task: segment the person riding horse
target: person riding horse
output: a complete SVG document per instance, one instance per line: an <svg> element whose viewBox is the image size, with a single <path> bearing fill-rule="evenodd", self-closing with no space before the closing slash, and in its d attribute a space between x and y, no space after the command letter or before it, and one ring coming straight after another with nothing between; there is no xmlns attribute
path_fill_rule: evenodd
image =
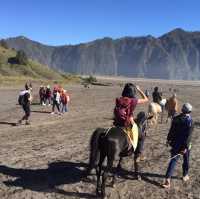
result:
<svg viewBox="0 0 200 199"><path fill-rule="evenodd" d="M160 104L160 103L162 100L162 93L157 90L159 90L157 86L156 88L155 86L154 91L152 94L153 102Z"/></svg>
<svg viewBox="0 0 200 199"><path fill-rule="evenodd" d="M108 176L108 172L112 171L113 177L111 185L114 185L116 172L121 168L120 163L123 157L125 157L134 154L134 158L135 176L137 179L141 179L139 171L139 167L138 163L136 159L142 150L143 144L141 141L143 138L141 131L145 133L147 124L147 120L150 119L144 112L139 112L134 122L133 112L137 104L142 104L148 102L148 99L138 86L136 88L132 83L128 83L124 87L121 98L125 98L125 101L131 102L129 107L131 111L128 111L128 116L129 120L124 120L131 126L137 126L139 133L139 142L136 148L130 147L130 140L128 136L120 122L120 120L114 120L115 126L107 129L103 128L97 128L92 134L90 141L90 149L89 162L88 166L86 170L85 176L89 175L92 169L96 169L97 180L96 193L98 197L100 195L104 197L105 195L106 180ZM142 97L141 99L135 99L136 91L138 91ZM117 170L112 169L115 160L118 160ZM102 165L106 157L107 161L105 168L102 171ZM99 179L102 178L102 180Z"/></svg>
<svg viewBox="0 0 200 199"><path fill-rule="evenodd" d="M118 127L122 127L127 134L133 147L135 152L137 147L138 135L138 128L134 120L134 118L133 113L138 103L139 104L143 104L148 102L148 98L147 97L144 93L139 87L140 86L135 86L131 83L127 83L124 88L122 92L122 96L121 97L116 99L116 106L114 110L114 122L113 124ZM139 150L137 149L138 152L136 156L138 162L141 159L145 159L142 157L143 145L143 140L141 146ZM141 96L141 98L137 99L136 96L136 91L138 91ZM124 109L124 105L126 106Z"/></svg>

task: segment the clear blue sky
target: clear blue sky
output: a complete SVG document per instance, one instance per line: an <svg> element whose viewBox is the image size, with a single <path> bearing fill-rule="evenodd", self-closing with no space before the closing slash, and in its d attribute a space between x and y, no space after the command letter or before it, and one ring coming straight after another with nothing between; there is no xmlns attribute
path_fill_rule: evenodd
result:
<svg viewBox="0 0 200 199"><path fill-rule="evenodd" d="M52 45L73 44L90 41L98 38L107 37L117 38L125 36L140 36L150 34L154 36L159 36L175 28L179 27L191 31L196 30L200 30L200 0L1 0L0 4L1 8L0 15L0 38L4 38L22 35L43 43Z"/></svg>

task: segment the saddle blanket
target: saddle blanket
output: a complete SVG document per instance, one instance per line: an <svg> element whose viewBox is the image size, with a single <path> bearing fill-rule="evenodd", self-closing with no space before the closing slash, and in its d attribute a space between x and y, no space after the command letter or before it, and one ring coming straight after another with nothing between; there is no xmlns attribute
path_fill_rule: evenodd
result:
<svg viewBox="0 0 200 199"><path fill-rule="evenodd" d="M132 126L132 129L131 127L123 128L123 131L128 135L130 142L133 147L134 151L136 150L138 142L138 127L136 123L135 122Z"/></svg>

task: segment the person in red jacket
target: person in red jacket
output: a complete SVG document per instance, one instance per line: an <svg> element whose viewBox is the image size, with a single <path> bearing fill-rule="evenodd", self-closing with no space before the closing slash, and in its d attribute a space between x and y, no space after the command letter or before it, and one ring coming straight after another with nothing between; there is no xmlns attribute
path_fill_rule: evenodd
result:
<svg viewBox="0 0 200 199"><path fill-rule="evenodd" d="M61 92L61 98L62 108L61 112L63 113L68 112L68 108L69 98L68 92L67 94L66 90L63 90L62 94Z"/></svg>

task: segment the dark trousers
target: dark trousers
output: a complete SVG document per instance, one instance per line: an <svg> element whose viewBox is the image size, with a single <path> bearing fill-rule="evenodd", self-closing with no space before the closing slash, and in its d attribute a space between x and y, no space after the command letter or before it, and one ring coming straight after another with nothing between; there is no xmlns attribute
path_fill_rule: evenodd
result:
<svg viewBox="0 0 200 199"><path fill-rule="evenodd" d="M30 116L30 111L31 113L30 106L28 103L27 105L23 105L22 107L25 113L25 114L22 119L23 120L28 120L28 119Z"/></svg>
<svg viewBox="0 0 200 199"><path fill-rule="evenodd" d="M170 160L166 174L166 178L171 178L171 176L172 176L177 162L180 158L180 155L176 156L177 154L178 153L174 153L172 150L171 155L172 159ZM188 174L189 168L189 162L190 150L186 150L188 151L184 154L183 155L183 162L182 166L183 172L183 176L186 176ZM175 156L177 157L174 157Z"/></svg>
<svg viewBox="0 0 200 199"><path fill-rule="evenodd" d="M52 109L53 113L56 105L58 112L60 112L60 106L58 102L54 100L53 103Z"/></svg>
<svg viewBox="0 0 200 199"><path fill-rule="evenodd" d="M45 103L51 104L51 97L46 97L45 99Z"/></svg>

